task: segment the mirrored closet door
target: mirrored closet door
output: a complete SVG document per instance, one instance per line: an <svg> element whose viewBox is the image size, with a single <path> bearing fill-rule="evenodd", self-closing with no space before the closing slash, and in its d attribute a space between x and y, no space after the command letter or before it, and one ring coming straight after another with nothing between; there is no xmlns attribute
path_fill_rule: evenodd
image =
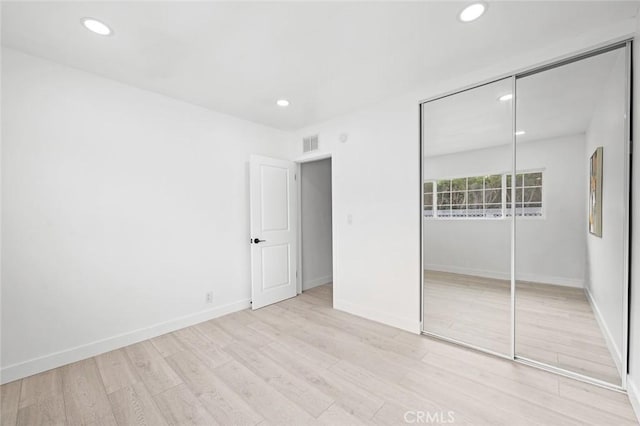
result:
<svg viewBox="0 0 640 426"><path fill-rule="evenodd" d="M422 333L613 388L624 388L627 366L629 217L630 133L630 43L623 43L424 102L421 106L422 132Z"/></svg>
<svg viewBox="0 0 640 426"><path fill-rule="evenodd" d="M507 183L507 200L515 200L516 222L516 327L515 344L517 356L617 385L621 385L625 336L626 249L628 184L627 120L627 51L623 47L516 79L516 184Z"/></svg>
<svg viewBox="0 0 640 426"><path fill-rule="evenodd" d="M423 173L423 330L429 333L503 355L511 355L511 221L506 215L506 183L513 164L512 98L513 80L509 78L429 102L423 105Z"/></svg>

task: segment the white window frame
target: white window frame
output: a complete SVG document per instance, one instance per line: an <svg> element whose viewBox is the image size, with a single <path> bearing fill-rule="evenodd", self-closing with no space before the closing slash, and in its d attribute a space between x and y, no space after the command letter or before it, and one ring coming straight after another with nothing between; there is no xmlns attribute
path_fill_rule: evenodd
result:
<svg viewBox="0 0 640 426"><path fill-rule="evenodd" d="M429 220L436 220L440 221L453 220L509 220L512 216L508 214L507 210L511 208L511 205L507 206L507 177L512 172L495 172L468 176L461 176L423 179L423 190L422 194L423 200L423 218ZM444 180L467 179L482 176L491 176L494 175L501 175L502 179L501 189L502 189L501 201L502 207L502 215L499 217L477 217L461 216L457 217L449 215L443 216L438 215L438 198L437 181ZM540 168L536 169L517 170L516 175L524 174L541 173L543 177L540 187L541 193L541 215L535 216L515 216L519 219L534 220L541 220L546 219L546 205L545 188L546 182L545 175L546 169ZM424 200L424 183L431 183L433 191L432 194L432 203L431 207L433 214L431 217L424 214L425 209ZM469 197L468 180L465 199L468 213ZM486 204L484 194L486 190L484 181L483 184L483 210L486 210ZM452 192L450 186L449 195ZM521 189L524 191L524 185Z"/></svg>
<svg viewBox="0 0 640 426"><path fill-rule="evenodd" d="M545 176L546 172L546 168L539 168L535 169L530 169L518 170L515 175L522 174L542 173L542 185L540 185L541 193L541 215L535 216L522 216L524 215L516 216L519 220L542 220L546 219L546 212L547 210L546 205L547 205L545 196L546 192L545 190L546 182ZM505 178L504 187L506 192L506 175L511 173L506 173ZM505 218L511 218L511 216L507 216L507 212L505 208ZM505 204L506 202L506 196L505 198ZM523 184L523 189L525 188Z"/></svg>

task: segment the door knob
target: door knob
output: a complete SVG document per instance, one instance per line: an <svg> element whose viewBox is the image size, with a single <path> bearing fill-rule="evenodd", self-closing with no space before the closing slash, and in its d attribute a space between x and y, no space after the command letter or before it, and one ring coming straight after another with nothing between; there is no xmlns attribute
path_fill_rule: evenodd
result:
<svg viewBox="0 0 640 426"><path fill-rule="evenodd" d="M256 239L253 239L253 243L256 244L263 242L266 242L266 240L262 240L258 238L254 238Z"/></svg>

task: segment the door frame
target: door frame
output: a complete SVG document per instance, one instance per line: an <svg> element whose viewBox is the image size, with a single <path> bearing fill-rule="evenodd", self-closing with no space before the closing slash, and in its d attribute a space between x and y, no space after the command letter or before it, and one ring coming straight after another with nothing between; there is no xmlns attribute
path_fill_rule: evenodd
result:
<svg viewBox="0 0 640 426"><path fill-rule="evenodd" d="M336 270L336 246L335 199L335 193L333 184L335 177L334 158L331 153L322 153L316 155L294 160L296 164L297 208L297 221L298 231L297 242L298 246L297 251L297 273L296 277L297 293L299 296L302 292L302 277L303 273L302 258L302 199L301 170L303 164L315 162L327 159L331 159L331 200L332 204L331 208L332 244L332 278L334 291L333 296L335 301L335 292L336 284L335 280L337 275Z"/></svg>
<svg viewBox="0 0 640 426"><path fill-rule="evenodd" d="M419 299L419 311L420 333L432 337L537 368L560 375L616 391L626 392L629 366L629 322L630 318L629 305L632 273L630 260L631 220L632 199L631 188L632 163L631 158L632 150L631 129L633 122L631 111L633 93L631 92L633 76L631 72L633 60L633 49L634 37L624 36L550 60L546 61L473 84L439 94L419 101L419 179L420 185L419 200L419 260ZM623 265L624 269L623 288L623 328L621 385L617 385L552 365L518 356L515 351L515 300L516 296L515 287L516 272L515 267L515 241L516 223L515 216L512 217L511 248L511 353L507 355L443 336L424 331L424 195L424 149L423 108L424 104L502 80L511 78L513 82L513 94L516 99L516 79L540 72L623 47L627 59L626 82L627 86L625 138L624 189L625 195L625 220L623 225L624 237L624 254ZM513 152L512 173L515 174L516 145L515 128L516 110L515 103L512 112L512 140Z"/></svg>

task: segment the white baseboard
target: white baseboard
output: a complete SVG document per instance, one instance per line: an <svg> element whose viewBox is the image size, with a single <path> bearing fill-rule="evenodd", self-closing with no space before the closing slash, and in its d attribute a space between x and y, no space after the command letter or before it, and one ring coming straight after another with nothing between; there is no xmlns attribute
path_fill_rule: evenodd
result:
<svg viewBox="0 0 640 426"><path fill-rule="evenodd" d="M585 288L585 293L594 313L594 315L605 339L608 348L616 365L620 377L624 376L623 372L621 352L616 344L603 316L596 302L588 288Z"/></svg>
<svg viewBox="0 0 640 426"><path fill-rule="evenodd" d="M456 266L446 265L424 264L425 270L429 270L469 275L487 278L506 280L510 280L510 272L504 272L484 270ZM523 281L577 288L584 288L584 279L578 279L534 274L518 273L517 276L518 281Z"/></svg>
<svg viewBox="0 0 640 426"><path fill-rule="evenodd" d="M6 383L88 358L164 334L219 317L227 314L245 309L250 307L250 300L247 299L180 317L150 326L78 346L7 366L0 369L0 384Z"/></svg>
<svg viewBox="0 0 640 426"><path fill-rule="evenodd" d="M640 390L628 375L627 377L627 393L631 404L638 420L640 423Z"/></svg>
<svg viewBox="0 0 640 426"><path fill-rule="evenodd" d="M377 322L397 328L413 333L418 334L420 333L420 323L419 319L412 320L407 318L402 318L393 316L386 313L358 305L342 300L334 300L334 309L342 311L371 320Z"/></svg>
<svg viewBox="0 0 640 426"><path fill-rule="evenodd" d="M303 291L312 289L313 288L322 285L330 283L333 281L333 277L330 274L329 276L322 277L304 282L304 280L302 284L302 289Z"/></svg>

